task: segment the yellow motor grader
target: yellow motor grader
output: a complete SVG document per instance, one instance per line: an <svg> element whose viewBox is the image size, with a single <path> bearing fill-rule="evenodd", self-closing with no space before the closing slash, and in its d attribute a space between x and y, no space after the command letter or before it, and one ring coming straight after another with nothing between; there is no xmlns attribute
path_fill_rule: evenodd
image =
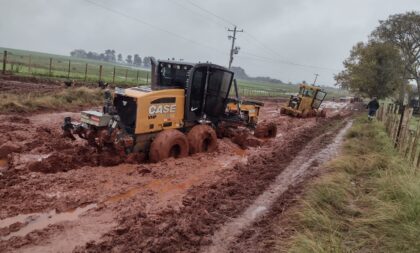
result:
<svg viewBox="0 0 420 253"><path fill-rule="evenodd" d="M75 140L74 134L87 140L89 144L101 150L106 148L115 150L122 156L141 153L147 155L150 161L155 162L171 157L184 157L193 153L214 151L217 147L217 139L216 130L221 127L226 128L233 128L241 126L260 129L259 133L268 127L257 125L257 119L261 103L250 106L246 118L244 111L239 110L235 112L228 110L233 105L241 105L246 104L238 98L229 98L230 91L233 85L237 95L237 90L233 72L221 66L208 63L191 64L183 62L165 61L156 62L152 60L152 88L138 87L123 89L116 88L113 96L110 91L105 92L105 104L102 112L96 111L81 111L81 122L74 122L68 117L64 118L63 135Z"/></svg>
<svg viewBox="0 0 420 253"><path fill-rule="evenodd" d="M290 115L296 117L311 117L318 116L325 117L326 115L325 110L321 110L320 107L327 94L326 92L321 89L321 87L305 84L299 84L299 91L297 95L292 95L286 105L282 106L280 109L280 114Z"/></svg>

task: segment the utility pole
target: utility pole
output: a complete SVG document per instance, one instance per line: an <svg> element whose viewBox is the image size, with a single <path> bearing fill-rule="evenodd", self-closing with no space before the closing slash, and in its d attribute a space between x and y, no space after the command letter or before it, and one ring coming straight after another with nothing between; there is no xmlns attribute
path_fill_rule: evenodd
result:
<svg viewBox="0 0 420 253"><path fill-rule="evenodd" d="M316 73L317 74L313 74L315 75L315 78L313 84L314 86L317 80L317 77L320 75Z"/></svg>
<svg viewBox="0 0 420 253"><path fill-rule="evenodd" d="M239 32L243 32L243 28L242 30L237 30L237 28L238 27L234 26L234 29L228 29L228 32L233 32L233 35L229 35L228 38L228 39L232 39L232 43L230 53L229 65L229 69L230 69L233 61L233 58L234 54L238 54L240 47L235 47L236 33Z"/></svg>

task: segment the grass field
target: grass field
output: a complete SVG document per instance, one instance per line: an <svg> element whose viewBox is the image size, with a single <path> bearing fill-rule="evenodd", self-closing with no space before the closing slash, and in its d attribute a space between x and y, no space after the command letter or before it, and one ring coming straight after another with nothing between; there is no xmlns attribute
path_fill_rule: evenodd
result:
<svg viewBox="0 0 420 253"><path fill-rule="evenodd" d="M411 167L395 150L382 125L377 122L370 122L364 117L357 119L354 125L347 135L347 139L344 145L343 154L328 165L329 172L310 186L308 191L301 202L302 207L295 215L296 224L298 231L291 243L291 248L288 252L419 252L420 245L420 175L417 168Z"/></svg>
<svg viewBox="0 0 420 253"><path fill-rule="evenodd" d="M99 79L100 65L102 65L102 80L109 83L113 82L113 72L115 66L115 78L114 83L118 84L143 85L150 81L149 71L142 69L132 67L113 63L93 60L76 58L72 57L38 52L21 50L6 48L0 48L0 59L3 59L3 53L6 49L8 51L7 60L7 70L14 74L23 75L31 75L49 78L72 79L81 80L85 80L85 73L87 68L86 82L97 82ZM50 60L51 58L51 75L49 72ZM70 73L69 70L69 60L70 62Z"/></svg>
<svg viewBox="0 0 420 253"><path fill-rule="evenodd" d="M3 51L8 50L8 57L7 70L11 73L18 75L29 76L35 76L58 79L67 79L84 80L87 67L86 81L96 83L99 79L99 70L101 64L102 66L102 81L113 83L113 73L115 67L115 78L114 83L117 85L144 85L150 82L150 71L144 69L136 68L114 63L85 59L76 58L72 57L45 53L7 48L0 47L0 59L3 60ZM296 85L238 80L239 91L241 96L253 96L288 97L292 94L297 93L298 89ZM331 87L324 87L328 93L327 98L346 96L348 92ZM51 58L51 73L49 72L50 60ZM70 73L69 70L69 60L70 62Z"/></svg>

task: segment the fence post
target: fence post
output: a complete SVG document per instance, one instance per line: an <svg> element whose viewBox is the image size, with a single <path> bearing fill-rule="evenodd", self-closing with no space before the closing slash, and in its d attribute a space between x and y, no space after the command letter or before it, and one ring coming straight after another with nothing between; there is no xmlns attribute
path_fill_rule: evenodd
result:
<svg viewBox="0 0 420 253"><path fill-rule="evenodd" d="M86 83L87 79L88 65L88 63L86 63L85 70L85 75L84 80Z"/></svg>
<svg viewBox="0 0 420 253"><path fill-rule="evenodd" d="M415 137L411 148L411 155L410 160L413 165L416 157L415 156L417 152L417 147L420 135L420 121L418 121L417 124L417 128L415 133Z"/></svg>
<svg viewBox="0 0 420 253"><path fill-rule="evenodd" d="M102 79L102 71L103 67L101 64L99 67L99 81L103 80Z"/></svg>
<svg viewBox="0 0 420 253"><path fill-rule="evenodd" d="M399 120L398 129L396 133L395 143L394 147L397 148L400 140L401 130L403 122L405 111L405 106L403 106L403 110L401 111L401 115Z"/></svg>
<svg viewBox="0 0 420 253"><path fill-rule="evenodd" d="M125 81L127 82L128 73L128 69L126 69L125 76Z"/></svg>
<svg viewBox="0 0 420 253"><path fill-rule="evenodd" d="M31 67L31 55L29 55L29 58L28 71L31 75L32 74Z"/></svg>
<svg viewBox="0 0 420 253"><path fill-rule="evenodd" d="M149 75L148 71L147 73L146 78L146 85L148 85Z"/></svg>
<svg viewBox="0 0 420 253"><path fill-rule="evenodd" d="M49 75L51 78L52 72L52 58L50 58L49 61Z"/></svg>
<svg viewBox="0 0 420 253"><path fill-rule="evenodd" d="M136 82L139 86L140 85L139 80L139 70L137 70ZM147 75L147 77L148 77L148 76Z"/></svg>
<svg viewBox="0 0 420 253"><path fill-rule="evenodd" d="M71 60L69 60L68 67L68 80L70 78L71 64Z"/></svg>
<svg viewBox="0 0 420 253"><path fill-rule="evenodd" d="M116 71L116 67L114 66L113 70L113 74L112 83L115 84L115 77Z"/></svg>
<svg viewBox="0 0 420 253"><path fill-rule="evenodd" d="M3 60L3 67L2 71L4 75L6 72L7 55L8 54L7 50L4 51Z"/></svg>
<svg viewBox="0 0 420 253"><path fill-rule="evenodd" d="M405 150L404 153L404 157L407 158L408 158L409 155L411 151L412 143L414 139L414 134L410 129L408 133L407 143L404 150Z"/></svg>

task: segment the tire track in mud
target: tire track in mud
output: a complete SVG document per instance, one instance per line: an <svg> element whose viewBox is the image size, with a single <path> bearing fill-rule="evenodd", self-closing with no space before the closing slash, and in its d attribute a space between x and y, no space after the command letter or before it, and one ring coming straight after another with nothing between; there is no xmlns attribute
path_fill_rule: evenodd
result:
<svg viewBox="0 0 420 253"><path fill-rule="evenodd" d="M120 218L118 227L104 236L99 243L92 242L83 247L78 247L74 252L174 252L178 251L195 252L212 244L212 235L226 223L239 216L261 194L290 163L297 154L316 136L335 130L343 119L339 117L334 119L320 119L316 125L302 126L298 130L290 132L273 145L273 149L250 156L246 164L239 163L232 168L225 170L223 179L211 184L205 184L191 188L183 199L183 206L173 208L169 207L158 213L147 213L143 210L138 209ZM333 139L334 133L317 142L318 148L327 146Z"/></svg>
<svg viewBox="0 0 420 253"><path fill-rule="evenodd" d="M268 213L275 202L288 190L303 182L310 174L310 169L318 164L322 164L330 160L338 154L338 151L343 139L344 135L351 126L353 122L349 121L339 132L331 144L330 144L318 152L313 155L314 147L318 146L319 140L325 137L325 135L318 137L310 142L293 160L284 171L279 174L274 182L268 187L266 191L259 196L240 216L232 220L226 224L219 230L215 233L211 239L213 244L203 250L203 252L212 253L231 252L230 248L237 237L247 228L251 226L257 220Z"/></svg>

